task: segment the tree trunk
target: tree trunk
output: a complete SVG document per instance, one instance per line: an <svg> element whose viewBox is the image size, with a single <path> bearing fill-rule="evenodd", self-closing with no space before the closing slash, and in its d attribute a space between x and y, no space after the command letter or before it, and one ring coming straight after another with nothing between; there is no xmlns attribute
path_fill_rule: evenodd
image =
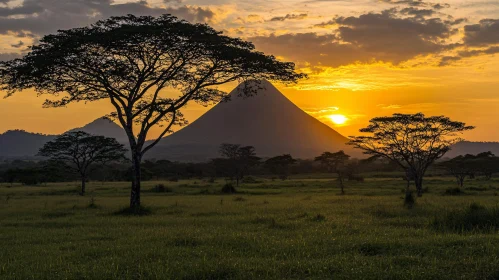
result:
<svg viewBox="0 0 499 280"><path fill-rule="evenodd" d="M85 195L86 187L86 180L85 176L82 176L81 181L81 191L80 195L83 196Z"/></svg>
<svg viewBox="0 0 499 280"><path fill-rule="evenodd" d="M133 208L140 207L141 176L141 167L140 169L141 162L141 158L134 152L133 151L132 158L132 185L130 199L130 208Z"/></svg>
<svg viewBox="0 0 499 280"><path fill-rule="evenodd" d="M418 197L422 197L423 195L423 180L422 176L416 176L415 181L417 191L417 195Z"/></svg>
<svg viewBox="0 0 499 280"><path fill-rule="evenodd" d="M344 189L343 179L341 175L338 177L340 183L341 193L343 195L345 194Z"/></svg>

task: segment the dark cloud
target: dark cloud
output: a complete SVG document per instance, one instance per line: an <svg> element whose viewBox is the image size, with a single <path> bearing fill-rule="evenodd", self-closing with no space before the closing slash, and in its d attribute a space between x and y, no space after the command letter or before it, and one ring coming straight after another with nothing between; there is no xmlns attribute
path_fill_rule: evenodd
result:
<svg viewBox="0 0 499 280"><path fill-rule="evenodd" d="M468 25L464 26L464 41L466 45L471 46L485 46L491 44L499 44L499 19L482 19L478 24Z"/></svg>
<svg viewBox="0 0 499 280"><path fill-rule="evenodd" d="M0 61L8 61L13 59L18 58L22 55L21 54L15 53L0 53Z"/></svg>
<svg viewBox="0 0 499 280"><path fill-rule="evenodd" d="M427 2L420 0L379 0L382 2L390 4L399 5L405 5L413 7L430 7L434 9L438 10L446 8L450 8L450 4L446 3L435 3Z"/></svg>
<svg viewBox="0 0 499 280"><path fill-rule="evenodd" d="M169 13L192 22L206 22L211 20L215 15L213 11L207 8L187 6L160 8L149 6L146 1L117 4L110 0L67 0L63 1L43 0L25 0L20 6L13 8L0 7L0 34L4 34L10 31L15 32L28 32L38 35L42 35L53 32L59 29L64 29L88 25L100 19L112 16L128 14L158 16L162 14Z"/></svg>
<svg viewBox="0 0 499 280"><path fill-rule="evenodd" d="M20 48L26 44L22 41L20 41L16 44L12 44L11 47L16 48Z"/></svg>
<svg viewBox="0 0 499 280"><path fill-rule="evenodd" d="M325 27L333 25L340 27L333 30L334 34L324 35L319 35L315 33L308 33L262 36L250 38L259 49L300 62L309 63L313 65L325 65L334 67L359 62L367 63L375 61L383 61L398 64L421 55L437 54L454 46L446 44L446 40L457 31L450 22L443 21L437 18L428 19L419 17L403 17L396 10L392 9L377 13L371 13L349 17L338 17L318 25Z"/></svg>
<svg viewBox="0 0 499 280"><path fill-rule="evenodd" d="M461 60L461 57L455 56L443 56L440 61L439 66L446 66L452 64L454 62Z"/></svg>
<svg viewBox="0 0 499 280"><path fill-rule="evenodd" d="M294 20L299 20L304 19L308 17L308 14L304 14L304 13L302 14L287 14L286 16L276 17L271 18L270 21L277 21Z"/></svg>
<svg viewBox="0 0 499 280"><path fill-rule="evenodd" d="M408 7L401 10L399 11L403 14L407 15L420 17L431 16L436 13L434 10L430 9L420 9L412 7Z"/></svg>

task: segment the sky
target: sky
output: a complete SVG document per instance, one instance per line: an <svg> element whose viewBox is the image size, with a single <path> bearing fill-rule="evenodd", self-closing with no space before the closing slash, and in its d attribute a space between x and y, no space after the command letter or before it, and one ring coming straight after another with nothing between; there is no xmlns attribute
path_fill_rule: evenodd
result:
<svg viewBox="0 0 499 280"><path fill-rule="evenodd" d="M287 0L283 1L261 0L151 0L147 1L105 0L0 0L0 61L19 57L42 36L64 29L88 25L100 19L122 14L151 15L156 16L169 13L192 22L205 22L228 35L253 42L258 50L276 56L279 60L295 62L297 70L308 74L309 78L291 86L276 85L290 100L305 111L346 136L354 135L374 117L402 113L422 112L428 115L443 115L476 126L475 130L466 133L463 138L473 141L499 141L499 0L475 0L422 1L414 0ZM58 134L75 127L80 127L110 112L113 108L106 102L70 105L66 108L42 109L43 98L29 90L0 101L0 132L12 129L19 129L47 134ZM210 108L190 104L183 112L191 123ZM230 84L223 88L228 91L237 85Z"/></svg>

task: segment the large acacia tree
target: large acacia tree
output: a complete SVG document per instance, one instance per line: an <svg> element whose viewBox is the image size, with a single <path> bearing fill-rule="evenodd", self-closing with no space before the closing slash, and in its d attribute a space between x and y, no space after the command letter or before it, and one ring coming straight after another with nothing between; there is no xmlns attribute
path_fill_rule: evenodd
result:
<svg viewBox="0 0 499 280"><path fill-rule="evenodd" d="M127 151L124 146L116 141L116 139L102 136L94 136L82 131L76 131L74 132L69 132L59 136L55 139L46 143L40 150L38 155L47 157L53 160L62 162L79 174L81 179L81 195L85 194L86 181L93 167L114 161L126 160L125 154Z"/></svg>
<svg viewBox="0 0 499 280"><path fill-rule="evenodd" d="M461 140L458 135L463 132L475 128L462 122L453 121L444 116L435 116L427 117L421 113L416 114L393 114L392 116L372 118L368 126L359 131L370 135L352 136L349 144L364 151L365 154L375 157L385 158L395 163L405 171L409 179L411 175L414 179L418 196L422 196L423 190L422 186L424 176L429 166L448 152L453 144Z"/></svg>
<svg viewBox="0 0 499 280"><path fill-rule="evenodd" d="M140 206L140 166L143 156L176 124L186 124L179 110L191 100L205 105L222 100L226 95L218 86L231 82L265 79L287 83L292 83L305 76L295 72L293 63L277 61L275 57L254 50L254 45L240 39L228 37L204 24L192 24L170 15L156 17L127 15L100 21L88 27L61 30L54 34L45 36L22 58L0 64L0 90L6 90L9 96L17 91L34 88L38 94L48 94L61 97L44 102L45 107L62 107L74 102L87 102L106 100L114 106L114 111L110 115L120 123L128 136L132 155L133 176L130 203L131 207ZM246 83L240 90L241 95L251 96L258 88L260 83ZM162 126L162 131L153 142L146 142L148 134L153 126Z"/></svg>

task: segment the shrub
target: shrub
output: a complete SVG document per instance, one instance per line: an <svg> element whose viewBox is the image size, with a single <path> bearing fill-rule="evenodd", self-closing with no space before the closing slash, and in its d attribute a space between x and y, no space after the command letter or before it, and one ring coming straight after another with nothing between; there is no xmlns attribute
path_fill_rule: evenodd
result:
<svg viewBox="0 0 499 280"><path fill-rule="evenodd" d="M174 191L171 188L167 187L163 184L156 184L151 190L152 192L161 193L170 193Z"/></svg>
<svg viewBox="0 0 499 280"><path fill-rule="evenodd" d="M499 207L486 207L477 203L473 203L464 209L450 211L440 216L436 216L431 224L435 229L442 230L448 230L458 232L470 232L468 231L487 232L499 230Z"/></svg>
<svg viewBox="0 0 499 280"><path fill-rule="evenodd" d="M97 209L98 207L95 201L94 197L91 197L89 204L87 207L88 208L93 209Z"/></svg>
<svg viewBox="0 0 499 280"><path fill-rule="evenodd" d="M316 214L318 215L314 216L312 220L318 222L322 222L326 220L326 217L325 216L321 214Z"/></svg>
<svg viewBox="0 0 499 280"><path fill-rule="evenodd" d="M456 187L450 187L452 188L447 188L444 193L444 195L452 195L450 196L460 195L464 194L460 188Z"/></svg>
<svg viewBox="0 0 499 280"><path fill-rule="evenodd" d="M225 194L233 194L237 192L235 188L232 184L227 184L222 187L221 192Z"/></svg>
<svg viewBox="0 0 499 280"><path fill-rule="evenodd" d="M404 206L408 208L408 209L412 209L413 208L415 203L415 199L413 193L414 192L409 191L405 193L404 202Z"/></svg>

